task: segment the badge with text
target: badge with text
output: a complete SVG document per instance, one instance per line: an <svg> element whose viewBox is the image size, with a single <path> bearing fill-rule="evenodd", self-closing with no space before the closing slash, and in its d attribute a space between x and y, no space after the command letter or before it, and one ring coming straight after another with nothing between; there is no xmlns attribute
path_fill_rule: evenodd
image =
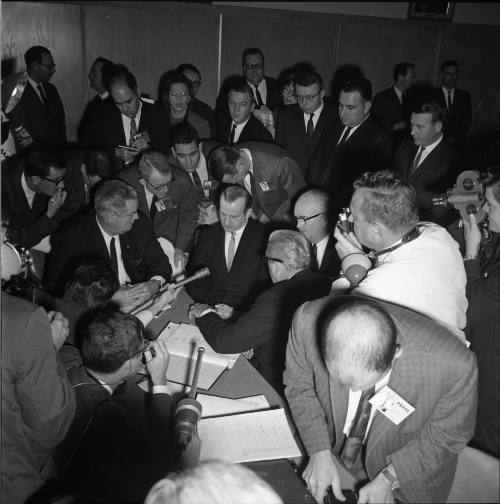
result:
<svg viewBox="0 0 500 504"><path fill-rule="evenodd" d="M262 190L263 191L265 192L270 191L270 188L267 182L260 182L259 184Z"/></svg>
<svg viewBox="0 0 500 504"><path fill-rule="evenodd" d="M398 425L406 418L415 411L415 408L390 388L385 386L375 394L369 401L374 407L388 418L392 422L396 425Z"/></svg>
<svg viewBox="0 0 500 504"><path fill-rule="evenodd" d="M165 204L163 200L159 200L155 202L155 206L156 206L158 212L166 210L166 208Z"/></svg>

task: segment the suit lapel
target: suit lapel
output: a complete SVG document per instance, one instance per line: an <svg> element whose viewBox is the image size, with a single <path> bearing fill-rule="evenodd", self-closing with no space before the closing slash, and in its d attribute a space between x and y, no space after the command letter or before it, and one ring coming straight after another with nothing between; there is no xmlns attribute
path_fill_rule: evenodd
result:
<svg viewBox="0 0 500 504"><path fill-rule="evenodd" d="M237 265L243 259L241 259L244 253L245 248L248 246L251 240L251 233L249 228L251 224L250 220L249 220L244 230L234 256L233 265ZM224 256L225 259L225 253Z"/></svg>
<svg viewBox="0 0 500 504"><path fill-rule="evenodd" d="M330 400L332 407L332 414L335 432L335 443L334 447L336 452L340 451L343 441L343 429L347 415L349 392L347 387L341 387L337 380L331 377L330 378Z"/></svg>

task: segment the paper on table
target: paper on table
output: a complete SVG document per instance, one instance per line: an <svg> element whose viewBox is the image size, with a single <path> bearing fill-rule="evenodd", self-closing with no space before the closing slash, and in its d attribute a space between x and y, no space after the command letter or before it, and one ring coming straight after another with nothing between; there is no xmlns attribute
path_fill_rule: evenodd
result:
<svg viewBox="0 0 500 504"><path fill-rule="evenodd" d="M197 400L202 404L202 418L245 412L251 411L255 411L262 408L256 403L238 399L233 399L202 394L197 394Z"/></svg>
<svg viewBox="0 0 500 504"><path fill-rule="evenodd" d="M252 403L256 403L258 405L258 409L266 409L270 408L270 405L265 396L266 395L257 395L255 396L250 396L242 398L240 398L237 400L252 402Z"/></svg>
<svg viewBox="0 0 500 504"><path fill-rule="evenodd" d="M277 409L247 413L222 417L210 418L200 420L198 427L199 436L202 441L200 460L220 459L236 463L285 458L299 457L301 453L292 435L283 409Z"/></svg>

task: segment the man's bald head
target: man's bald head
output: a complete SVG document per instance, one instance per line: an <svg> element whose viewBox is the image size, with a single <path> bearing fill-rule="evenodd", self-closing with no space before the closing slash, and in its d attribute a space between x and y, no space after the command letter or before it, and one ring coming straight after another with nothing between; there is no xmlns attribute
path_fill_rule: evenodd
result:
<svg viewBox="0 0 500 504"><path fill-rule="evenodd" d="M297 220L297 228L312 244L317 243L330 233L329 213L330 203L330 197L327 192L319 189L311 189L300 196L297 200L294 207L294 215Z"/></svg>

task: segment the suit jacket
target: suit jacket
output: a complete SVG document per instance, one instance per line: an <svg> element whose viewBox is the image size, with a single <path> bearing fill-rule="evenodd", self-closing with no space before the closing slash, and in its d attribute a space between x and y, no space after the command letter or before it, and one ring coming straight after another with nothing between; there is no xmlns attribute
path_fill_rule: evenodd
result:
<svg viewBox="0 0 500 504"><path fill-rule="evenodd" d="M59 294L65 284L71 277L77 265L81 263L83 259L102 259L111 267L111 260L104 239L98 226L95 213L81 217L72 227L62 230L55 237L46 272L47 278L47 289L55 295ZM133 284L147 281L157 275L163 277L167 282L170 278L172 270L167 257L163 252L154 234L152 227L146 216L139 212L139 219L134 222L131 230L119 236L124 267Z"/></svg>
<svg viewBox="0 0 500 504"><path fill-rule="evenodd" d="M266 81L267 93L266 101L265 105L270 109L272 109L280 104L282 100L280 88L280 85L277 79L269 77L264 77L265 81Z"/></svg>
<svg viewBox="0 0 500 504"><path fill-rule="evenodd" d="M99 95L95 95L88 103L78 126L77 135L79 145L84 146L89 145L91 141L89 137L92 133L93 123L93 118L94 114L98 114L101 107L105 105L108 107L114 105L111 95L109 95L103 100Z"/></svg>
<svg viewBox="0 0 500 504"><path fill-rule="evenodd" d="M390 136L376 124L372 118L368 117L350 136L345 142L338 146L337 145L344 128L341 123L332 138L328 138L321 142L321 148L317 149L310 162L306 180L309 184L318 185L331 193L333 207L337 210L348 205L353 191L353 181L367 171L376 171L387 168L390 164L392 145ZM331 135L330 131L325 131L323 135Z"/></svg>
<svg viewBox="0 0 500 504"><path fill-rule="evenodd" d="M471 437L474 428L477 396L477 367L474 355L451 333L442 326L423 315L393 304L372 300L377 305L387 311L395 323L402 354L393 364L388 386L412 405L416 410L397 426L377 411L368 433L364 465L371 480L391 461L394 465L401 488L395 491L395 497L405 502L445 502L451 486L456 468L458 454ZM301 437L309 454L331 448L336 456L340 453L344 439L343 429L347 411L349 390L328 374L320 349L318 325L336 307L353 300L354 296L332 296L306 303L296 313L293 321L287 350L286 367L284 375L285 393Z"/></svg>
<svg viewBox="0 0 500 504"><path fill-rule="evenodd" d="M263 257L267 242L267 234L262 224L250 219L247 224L237 248L231 268L229 272L227 270L224 247L225 232L220 223L213 224L202 229L196 245L193 250L188 262L187 270L190 275L201 268L206 267L210 268L210 276L193 282L186 286L186 290L195 301L209 304L224 303L239 309L250 306L258 294L267 288L270 282L268 271Z"/></svg>
<svg viewBox="0 0 500 504"><path fill-rule="evenodd" d="M211 139L214 135L216 128L215 112L210 106L197 98L192 96L189 105L189 109L195 112L199 115L204 118L209 122L211 134L210 137Z"/></svg>
<svg viewBox="0 0 500 504"><path fill-rule="evenodd" d="M466 136L470 129L472 122L472 107L470 93L461 89L455 89L452 106L449 112L447 108L447 97L441 87L435 90L435 98L447 112L443 127L443 132L448 141L458 149L461 149Z"/></svg>
<svg viewBox="0 0 500 504"><path fill-rule="evenodd" d="M299 165L304 176L307 172L310 160L315 151L319 148L321 142L332 142L332 136L338 122L338 115L334 106L325 102L322 112L314 129L313 134L309 141L306 135L306 127L304 121L304 115L298 104L283 107L280 111L277 119L275 141L277 143L287 150Z"/></svg>
<svg viewBox="0 0 500 504"><path fill-rule="evenodd" d="M246 140L273 142L273 138L271 134L263 124L252 114L251 114L246 124L243 128L237 142L248 141ZM221 111L217 117L217 132L216 139L220 142L227 144L229 144L229 140L232 123L231 115L226 111Z"/></svg>
<svg viewBox="0 0 500 504"><path fill-rule="evenodd" d="M114 148L120 145L126 145L126 139L122 121L121 113L113 102L109 102L96 109L89 121L88 134L86 135L84 147L107 147L114 152ZM140 121L138 127L138 132L148 132L150 137L151 147L164 153L168 154L170 143L170 128L167 113L159 106L141 100L142 104Z"/></svg>
<svg viewBox="0 0 500 504"><path fill-rule="evenodd" d="M298 165L283 148L270 143L251 141L235 144L236 149L247 149L251 152L256 193L251 196L258 202L258 219L263 213L273 222L290 222L289 211L291 200L301 188L305 186L305 182Z"/></svg>
<svg viewBox="0 0 500 504"><path fill-rule="evenodd" d="M335 248L336 241L332 234L329 238L325 250L320 267L319 268L319 273L324 274L328 279L334 280L338 278L341 270L341 262L339 258L338 254Z"/></svg>
<svg viewBox="0 0 500 504"><path fill-rule="evenodd" d="M50 83L43 83L48 106L46 110L38 95L29 82L27 82L25 89L18 103L8 116L11 120L10 127L15 128L22 125L32 137L35 142L40 142L55 147L59 147L67 143L64 107L56 87Z"/></svg>
<svg viewBox="0 0 500 504"><path fill-rule="evenodd" d="M257 369L279 393L283 394L283 383L282 376L285 358L285 351L289 328L296 308L306 301L327 295L330 290L330 281L322 275L306 270L301 270L289 279L276 283L268 290L260 294L248 312L244 313L234 322L230 322L219 317L216 313L211 312L195 321L206 340L217 353L237 353L254 348L254 354L251 361Z"/></svg>
<svg viewBox="0 0 500 504"><path fill-rule="evenodd" d="M458 212L451 207L435 207L432 203L432 198L443 193L453 186L460 171L460 163L456 152L443 140L433 150L420 164L415 172L411 173L413 163L419 147L415 145L412 139L407 139L400 146L396 152L393 161L393 168L401 177L415 188L419 210L420 220L436 222L444 227L448 226L459 217Z"/></svg>
<svg viewBox="0 0 500 504"><path fill-rule="evenodd" d="M171 242L175 248L188 252L192 244L194 232L199 215L198 202L193 183L188 174L181 169L172 165L172 180L166 197L163 201L166 209L161 211L157 210L152 223L156 236L165 238ZM138 208L151 222L150 213L146 197L146 189L139 180L139 174L135 162L120 172L117 176L135 188L138 196Z"/></svg>

